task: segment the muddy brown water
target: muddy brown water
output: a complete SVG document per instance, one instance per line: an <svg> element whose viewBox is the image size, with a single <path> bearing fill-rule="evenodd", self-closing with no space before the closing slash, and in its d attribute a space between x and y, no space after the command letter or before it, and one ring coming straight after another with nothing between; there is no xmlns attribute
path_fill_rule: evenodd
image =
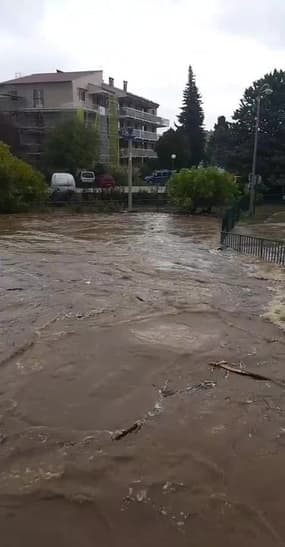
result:
<svg viewBox="0 0 285 547"><path fill-rule="evenodd" d="M43 216L0 217L1 302L0 413L0 515L1 547L34 547L147 546L253 546L266 547L284 545L285 525L283 514L285 478L284 454L285 438L284 389L271 382L261 382L213 368L208 363L224 360L275 378L284 379L284 332L263 317L274 296L285 288L281 272L273 266L270 270L229 252L218 252L219 225L215 219L172 216L166 214L70 215L59 213Z"/></svg>

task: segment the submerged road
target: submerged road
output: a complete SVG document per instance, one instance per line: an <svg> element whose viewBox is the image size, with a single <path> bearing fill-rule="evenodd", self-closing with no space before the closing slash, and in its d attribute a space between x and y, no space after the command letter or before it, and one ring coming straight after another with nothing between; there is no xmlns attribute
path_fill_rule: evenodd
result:
<svg viewBox="0 0 285 547"><path fill-rule="evenodd" d="M199 546L266 547L285 545L285 525L283 510L285 499L285 391L281 382L262 381L210 366L212 362L224 361L243 370L249 370L279 381L285 378L284 360L285 348L284 332L269 320L280 317L279 305L284 295L285 277L277 267L256 264L248 259L218 250L219 226L214 219L159 214L69 215L60 212L48 215L0 217L0 344L0 515L1 547L94 547Z"/></svg>

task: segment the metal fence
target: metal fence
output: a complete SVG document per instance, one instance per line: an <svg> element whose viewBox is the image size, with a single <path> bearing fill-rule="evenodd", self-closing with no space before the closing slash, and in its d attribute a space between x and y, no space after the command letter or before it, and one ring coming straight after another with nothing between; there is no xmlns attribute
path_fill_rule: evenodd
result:
<svg viewBox="0 0 285 547"><path fill-rule="evenodd" d="M242 212L248 210L249 205L249 201L248 196L243 196L240 200L235 203L232 207L227 209L223 215L222 224L222 232L229 232L233 229L235 225L240 219Z"/></svg>
<svg viewBox="0 0 285 547"><path fill-rule="evenodd" d="M225 247L229 247L241 253L254 256L265 261L275 263L282 266L285 266L285 242L280 241L276 241L244 235L223 231L221 234L221 242Z"/></svg>
<svg viewBox="0 0 285 547"><path fill-rule="evenodd" d="M128 207L128 193L106 192L101 193L91 194L85 193L81 194L71 195L67 198L54 195L52 199L47 203L51 207L71 207L79 210L83 208L88 210L112 212L119 211L125 211ZM165 212L175 212L177 208L170 201L167 195L159 192L149 193L139 192L133 194L133 211L137 210Z"/></svg>

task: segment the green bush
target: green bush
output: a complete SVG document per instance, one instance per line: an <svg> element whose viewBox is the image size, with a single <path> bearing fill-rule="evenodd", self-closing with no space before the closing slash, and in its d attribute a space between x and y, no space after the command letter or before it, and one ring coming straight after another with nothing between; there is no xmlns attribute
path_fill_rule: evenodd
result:
<svg viewBox="0 0 285 547"><path fill-rule="evenodd" d="M146 183L145 182L142 177L141 177L139 172L135 172L133 178L133 185L136 186L145 186Z"/></svg>
<svg viewBox="0 0 285 547"><path fill-rule="evenodd" d="M119 167L114 167L110 168L110 171L109 171L113 177L116 183L116 185L121 186L127 186L128 184L128 172L127 168L118 166Z"/></svg>
<svg viewBox="0 0 285 547"><path fill-rule="evenodd" d="M167 187L167 191L170 198L180 210L193 213L198 210L210 212L213 207L225 206L233 202L239 196L239 191L232 174L217 168L210 167L208 168L201 168L183 169L179 172L174 174L169 181Z"/></svg>
<svg viewBox="0 0 285 547"><path fill-rule="evenodd" d="M0 213L9 213L27 210L47 199L48 189L42 174L34 169L30 165L23 161L12 155L7 145L0 141Z"/></svg>

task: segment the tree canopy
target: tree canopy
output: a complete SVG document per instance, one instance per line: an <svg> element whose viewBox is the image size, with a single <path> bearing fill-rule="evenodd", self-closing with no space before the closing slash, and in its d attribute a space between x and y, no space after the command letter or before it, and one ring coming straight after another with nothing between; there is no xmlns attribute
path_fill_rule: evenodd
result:
<svg viewBox="0 0 285 547"><path fill-rule="evenodd" d="M217 167L226 168L228 167L229 157L231 145L231 127L229 123L224 116L219 116L216 125L215 123L214 129L209 138L206 150L207 161L209 164Z"/></svg>
<svg viewBox="0 0 285 547"><path fill-rule="evenodd" d="M188 164L189 156L189 150L188 141L182 130L179 128L175 130L172 128L162 134L156 146L156 150L158 155L158 167L166 169L172 169L172 164L171 155L174 154L176 155L175 164L174 162L175 169L179 169L186 166Z"/></svg>
<svg viewBox="0 0 285 547"><path fill-rule="evenodd" d="M220 117L209 143L208 152L209 162L214 165L220 165L231 170L236 174L247 177L251 171L256 117L257 97L264 84L268 84L272 91L271 95L263 96L261 100L260 121L256 174L261 175L266 185L277 184L285 181L285 70L275 70L255 82L245 91L238 108L234 113L232 123L226 122L224 117Z"/></svg>
<svg viewBox="0 0 285 547"><path fill-rule="evenodd" d="M37 171L29 164L19 159L11 153L8 146L4 143L0 141L0 213L9 213L21 211L28 209L34 204L37 205L48 197L48 188L41 173Z"/></svg>
<svg viewBox="0 0 285 547"><path fill-rule="evenodd" d="M233 118L234 122L232 126L234 154L231 161L240 170L251 172L251 166L254 135L254 130L256 114L256 100L260 89L267 83L272 91L271 95L263 97L261 101L260 126L257 162L257 173L261 175L266 180L278 181L278 179L285 177L285 72L282 70L275 70L271 73L267 74L246 90L238 108L234 114Z"/></svg>
<svg viewBox="0 0 285 547"><path fill-rule="evenodd" d="M204 116L201 96L197 87L195 77L191 66L189 66L188 79L183 95L183 101L180 115L178 117L182 130L188 141L189 149L189 156L188 165L198 166L204 157L205 141L205 134L203 126Z"/></svg>
<svg viewBox="0 0 285 547"><path fill-rule="evenodd" d="M93 168L98 159L99 151L99 143L98 132L94 126L85 126L84 121L76 117L63 122L50 132L47 142L45 152L45 163L50 170L64 170L76 174L77 169L84 168Z"/></svg>
<svg viewBox="0 0 285 547"><path fill-rule="evenodd" d="M10 147L12 153L19 154L20 150L20 139L18 130L16 126L6 114L0 113L0 140L6 144Z"/></svg>

